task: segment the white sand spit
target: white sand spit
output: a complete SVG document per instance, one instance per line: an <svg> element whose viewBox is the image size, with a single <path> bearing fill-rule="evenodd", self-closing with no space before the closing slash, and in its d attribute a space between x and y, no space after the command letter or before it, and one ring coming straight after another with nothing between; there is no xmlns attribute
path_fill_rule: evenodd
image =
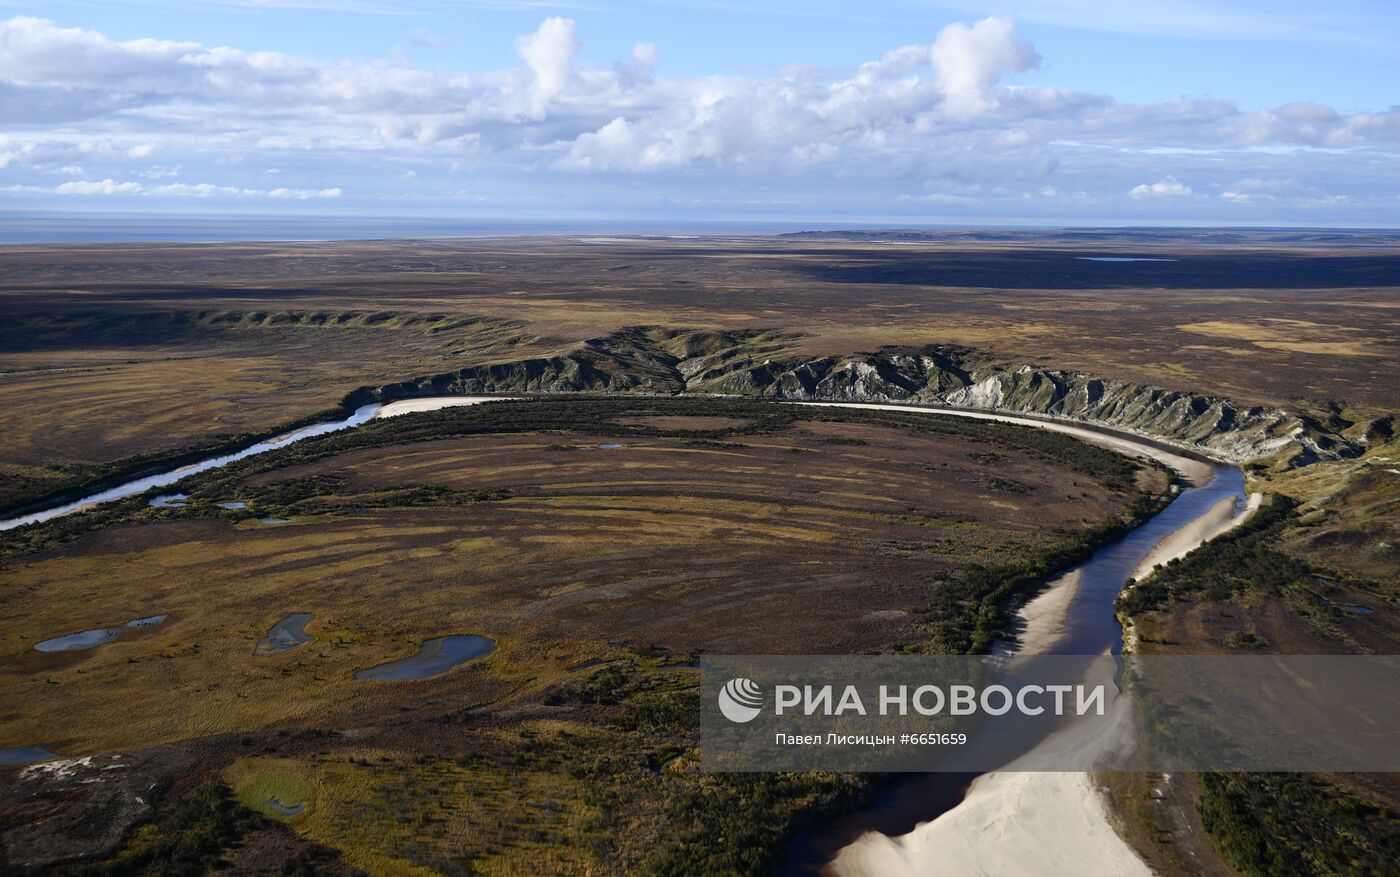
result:
<svg viewBox="0 0 1400 877"><path fill-rule="evenodd" d="M974 781L963 804L936 820L919 826L914 832L894 839L873 831L842 850L829 869L838 877L1002 877L1033 874L1037 877L1081 877L1087 873L1107 877L1149 877L1152 873L1112 828L1101 797L1085 773L989 773Z"/></svg>
<svg viewBox="0 0 1400 877"><path fill-rule="evenodd" d="M1155 566L1183 557L1205 542L1224 534L1244 523L1261 505L1264 494L1257 492L1249 495L1243 509L1236 511L1234 498L1229 497L1222 499L1202 515L1164 537L1149 553L1134 571L1133 578L1140 580L1150 574Z"/></svg>
<svg viewBox="0 0 1400 877"><path fill-rule="evenodd" d="M1061 638L1065 631L1065 624L1071 604L1080 584L1081 571L1076 568L1049 581L1046 586L1016 612L1013 616L1024 625L1017 635L1019 642L1014 644L1003 641L994 646L994 654L1041 654Z"/></svg>

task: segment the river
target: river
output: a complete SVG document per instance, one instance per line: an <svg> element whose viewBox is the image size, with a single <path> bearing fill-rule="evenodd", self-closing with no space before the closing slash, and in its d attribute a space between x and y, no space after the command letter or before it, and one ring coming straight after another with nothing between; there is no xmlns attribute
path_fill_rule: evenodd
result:
<svg viewBox="0 0 1400 877"><path fill-rule="evenodd" d="M1056 579L1072 582L1074 590L1054 639L1035 651L1040 654L1091 655L1121 652L1122 630L1114 610L1114 600L1152 552L1174 534L1188 532L1224 500L1234 500L1235 516L1245 509L1244 476L1237 466L1203 462L1168 449L1158 444L1120 433L1107 433L1066 422L1006 416L985 412L830 402L845 407L911 410L944 415L1001 420L1065 433L1118 451L1158 459L1186 478L1188 485L1167 507L1117 541L1099 548L1090 558ZM859 842L870 846L870 838L897 839L956 810L977 774L908 774L879 789L870 804L858 811L827 819L800 833L790 846L779 873L785 877L823 873L837 856ZM1212 534L1207 531L1200 533L1201 542ZM845 873L862 873L857 868Z"/></svg>
<svg viewBox="0 0 1400 877"><path fill-rule="evenodd" d="M190 476L222 467L247 458L279 449L308 438L328 434L363 425L373 419L461 405L478 404L495 398L463 396L408 400L381 405L376 403L362 406L347 418L304 427L251 445L237 452L211 457L193 464L139 478L73 501L0 521L0 531L50 520L104 503L132 497L153 489L171 486Z"/></svg>

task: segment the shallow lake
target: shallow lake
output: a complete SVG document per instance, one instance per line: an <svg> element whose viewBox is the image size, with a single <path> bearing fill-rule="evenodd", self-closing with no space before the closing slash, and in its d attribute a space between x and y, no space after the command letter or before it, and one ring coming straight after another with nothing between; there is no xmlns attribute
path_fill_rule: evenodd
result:
<svg viewBox="0 0 1400 877"><path fill-rule="evenodd" d="M36 644L34 648L42 652L57 652L79 650L91 648L113 641L125 630L129 629L150 627L161 623L166 619L167 615L155 615L133 620L121 626L88 630L42 641Z"/></svg>
<svg viewBox="0 0 1400 877"><path fill-rule="evenodd" d="M362 680L394 681L422 679L441 674L463 663L490 655L496 650L496 642L488 637L473 635L455 635L425 640L417 655L356 672L355 678Z"/></svg>

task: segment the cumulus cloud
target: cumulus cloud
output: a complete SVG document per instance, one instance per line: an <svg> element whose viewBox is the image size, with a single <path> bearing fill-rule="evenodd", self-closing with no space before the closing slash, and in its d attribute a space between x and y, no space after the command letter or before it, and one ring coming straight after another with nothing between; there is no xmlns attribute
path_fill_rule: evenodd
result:
<svg viewBox="0 0 1400 877"><path fill-rule="evenodd" d="M659 75L657 46L641 42L608 67L580 64L581 43L574 20L552 16L515 42L518 65L468 74L419 69L401 57L381 62L335 62L271 52L153 39L118 41L98 32L22 16L0 23L0 97L8 129L0 138L0 164L10 181L51 195L41 176L75 164L104 180L90 185L92 196L334 198L344 190L379 198L434 197L435 185L395 186L398 175L413 168L422 183L445 182L461 172L487 179L574 180L548 183L554 193L640 175L687 203L748 197L755 181L790 204L855 192L872 203L1058 202L1071 192L1077 204L1118 204L1156 216L1174 204L1317 205L1350 194L1394 202L1400 175L1387 159L1400 145L1400 110L1350 114L1310 102L1247 110L1219 97L1124 105L1106 95L1016 83L1016 76L1038 66L1039 55L1003 17L953 25L846 70L795 67L768 74ZM158 178L152 157L185 176L219 181L107 190ZM1334 195L1260 181L1293 180L1319 172ZM287 188L262 189L267 167L280 167ZM704 174L704 199L688 190Z"/></svg>
<svg viewBox="0 0 1400 877"><path fill-rule="evenodd" d="M1134 198L1180 198L1192 196L1193 192L1191 188L1170 175L1154 183L1137 185L1129 191L1129 195Z"/></svg>
<svg viewBox="0 0 1400 877"><path fill-rule="evenodd" d="M543 21L534 33L518 38L516 42L517 51L533 73L534 78L532 86L533 112L537 115L542 114L550 101L565 90L573 74L573 59L582 46L575 34L574 20L557 17L552 17Z"/></svg>
<svg viewBox="0 0 1400 877"><path fill-rule="evenodd" d="M1011 22L1002 18L988 17L970 27L957 23L944 27L929 50L930 60L938 75L939 84L951 111L959 115L970 115L986 110L992 103L990 96L991 89L1000 79L1011 73L1028 71L1038 65L1040 58L1029 43L1016 37Z"/></svg>

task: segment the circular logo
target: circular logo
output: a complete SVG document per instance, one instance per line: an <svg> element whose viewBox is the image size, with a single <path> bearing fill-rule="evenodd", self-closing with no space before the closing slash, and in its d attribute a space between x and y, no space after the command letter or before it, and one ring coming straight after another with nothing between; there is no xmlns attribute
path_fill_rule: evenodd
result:
<svg viewBox="0 0 1400 877"><path fill-rule="evenodd" d="M725 717L734 723L746 723L754 719L760 713L763 700L762 690L758 684L746 678L740 677L727 682L719 693L718 702L720 710Z"/></svg>

